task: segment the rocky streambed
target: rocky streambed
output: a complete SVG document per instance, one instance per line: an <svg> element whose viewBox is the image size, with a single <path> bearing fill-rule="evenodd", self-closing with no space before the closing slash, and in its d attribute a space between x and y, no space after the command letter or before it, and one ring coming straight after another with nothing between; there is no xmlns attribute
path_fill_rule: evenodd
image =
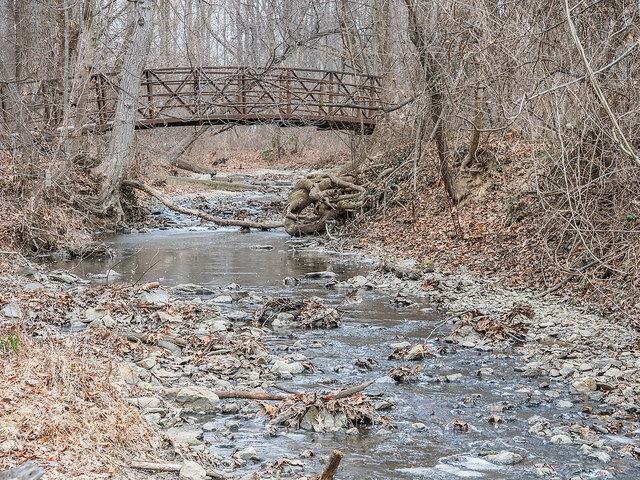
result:
<svg viewBox="0 0 640 480"><path fill-rule="evenodd" d="M49 274L24 270L24 288L62 291L76 299L64 316L63 334L93 331L120 351L119 374L132 389L127 401L141 411L145 420L188 458L198 460L187 478L203 478L202 464L221 476L273 478L313 476L334 448L345 452L338 478L350 479L561 478L640 478L637 418L640 373L636 333L591 313L536 297L535 293L505 289L496 282L475 280L462 272L443 272L411 261L380 265L373 259L329 250L315 240L295 240L278 231L244 234L234 229L209 230L172 215L173 228L119 236L108 239L114 258L64 262L48 266ZM285 401L227 398L220 392L239 391L264 392L286 396L298 393L335 396L337 391L374 381L335 412L307 397L290 405ZM30 317L19 302L2 305L4 319ZM276 421L287 408L306 410L291 422ZM96 286L97 282L113 281L109 286Z"/></svg>

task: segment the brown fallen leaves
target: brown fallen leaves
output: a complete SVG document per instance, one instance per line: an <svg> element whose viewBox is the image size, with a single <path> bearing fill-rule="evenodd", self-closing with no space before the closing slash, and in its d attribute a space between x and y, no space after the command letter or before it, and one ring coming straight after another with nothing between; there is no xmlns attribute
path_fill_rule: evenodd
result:
<svg viewBox="0 0 640 480"><path fill-rule="evenodd" d="M454 329L454 334L462 325L471 325L474 330L491 339L500 340L500 341L510 339L520 343L524 342L528 331L527 319L532 319L534 315L533 308L529 305L517 304L507 314L500 316L482 313L478 310L470 311L460 314L461 324Z"/></svg>
<svg viewBox="0 0 640 480"><path fill-rule="evenodd" d="M124 400L128 387L116 377L115 369L97 347L70 339L58 340L35 340L20 336L16 347L2 353L3 360L0 364L0 456L0 470L32 459L49 469L49 478L67 478L79 474L110 474L123 478L120 471L131 457L148 455L161 444L158 436L142 419L137 409L127 405Z"/></svg>

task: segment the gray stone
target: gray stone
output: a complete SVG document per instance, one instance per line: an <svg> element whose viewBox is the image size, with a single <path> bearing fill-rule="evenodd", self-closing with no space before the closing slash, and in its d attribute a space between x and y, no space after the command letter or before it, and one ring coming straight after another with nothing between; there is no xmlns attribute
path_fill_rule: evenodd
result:
<svg viewBox="0 0 640 480"><path fill-rule="evenodd" d="M84 318L82 321L86 323L90 323L96 320L100 320L104 317L109 314L109 310L102 308L87 308L84 312Z"/></svg>
<svg viewBox="0 0 640 480"><path fill-rule="evenodd" d="M332 413L324 408L311 407L306 413L300 424L300 428L311 431L322 431L343 430L349 427L349 422L346 416L343 412Z"/></svg>
<svg viewBox="0 0 640 480"><path fill-rule="evenodd" d="M207 288L196 284L188 283L186 284L180 284L175 286L171 288L172 294L183 295L209 295L214 293L213 290Z"/></svg>
<svg viewBox="0 0 640 480"><path fill-rule="evenodd" d="M185 444L191 446L201 445L201 440L203 434L202 430L197 429L191 426L183 426L181 427L173 427L168 429L165 434L170 441L176 444Z"/></svg>
<svg viewBox="0 0 640 480"><path fill-rule="evenodd" d="M405 349L411 347L411 343L407 341L406 342L402 342L390 343L389 346L390 348L395 349Z"/></svg>
<svg viewBox="0 0 640 480"><path fill-rule="evenodd" d="M195 462L187 460L184 460L180 469L179 474L179 480L206 480L206 470L202 466Z"/></svg>
<svg viewBox="0 0 640 480"><path fill-rule="evenodd" d="M550 442L554 444L571 444L572 442L571 437L567 435L563 434L556 434L558 435L554 435L550 438Z"/></svg>
<svg viewBox="0 0 640 480"><path fill-rule="evenodd" d="M455 373L457 374L451 374L446 376L446 380L449 382L455 382L460 380L461 378L462 380L463 375L459 373Z"/></svg>
<svg viewBox="0 0 640 480"><path fill-rule="evenodd" d="M361 287L367 284L367 279L363 276L359 275L354 277L353 277L348 280L349 281L347 282L356 287Z"/></svg>
<svg viewBox="0 0 640 480"><path fill-rule="evenodd" d="M419 344L417 345L416 345L410 349L406 356L406 360L420 360L424 358L426 354L425 353L425 345L423 344Z"/></svg>
<svg viewBox="0 0 640 480"><path fill-rule="evenodd" d="M160 399L153 397L134 397L126 399L128 403L142 410L158 408L160 407L161 403Z"/></svg>
<svg viewBox="0 0 640 480"><path fill-rule="evenodd" d="M523 461L523 456L517 453L504 450L496 454L491 454L486 456L487 460L493 463L505 465L513 465L519 463Z"/></svg>
<svg viewBox="0 0 640 480"><path fill-rule="evenodd" d="M150 369L154 367L157 363L157 359L154 357L148 357L142 360L141 360L136 363L139 367L147 369Z"/></svg>
<svg viewBox="0 0 640 480"><path fill-rule="evenodd" d="M571 394L587 394L596 390L597 386L596 381L593 377L584 377L572 383L570 390Z"/></svg>
<svg viewBox="0 0 640 480"><path fill-rule="evenodd" d="M2 309L2 313L5 317L12 318L18 318L20 317L22 313L17 302L11 302Z"/></svg>
<svg viewBox="0 0 640 480"><path fill-rule="evenodd" d="M230 304L233 302L233 298L229 295L221 295L216 297L211 300L215 303L222 304Z"/></svg>
<svg viewBox="0 0 640 480"><path fill-rule="evenodd" d="M31 282L24 286L24 290L27 291L35 291L44 288L42 284L38 282Z"/></svg>
<svg viewBox="0 0 640 480"><path fill-rule="evenodd" d="M421 431L425 430L427 428L425 424L418 422L414 423L412 423L412 428L416 430Z"/></svg>
<svg viewBox="0 0 640 480"><path fill-rule="evenodd" d="M144 305L148 305L161 306L165 305L169 303L169 294L165 290L159 289L154 290L142 292L138 297L138 303Z"/></svg>
<svg viewBox="0 0 640 480"><path fill-rule="evenodd" d="M248 447L238 451L233 454L233 457L237 459L250 460L255 462L259 462L261 460L256 451L253 447Z"/></svg>
<svg viewBox="0 0 640 480"><path fill-rule="evenodd" d="M48 276L51 280L63 283L72 284L76 283L81 281L80 277L65 271L58 270L54 271L48 273Z"/></svg>
<svg viewBox="0 0 640 480"><path fill-rule="evenodd" d="M226 331L230 326L230 322L227 320L223 318L218 318L220 319L213 320L210 324L210 331L213 332L217 332Z"/></svg>
<svg viewBox="0 0 640 480"><path fill-rule="evenodd" d="M556 405L560 408L570 408L574 406L574 405L572 402L564 400L561 400L556 403Z"/></svg>
<svg viewBox="0 0 640 480"><path fill-rule="evenodd" d="M240 427L240 423L238 421L231 419L227 419L225 422L225 427L229 429L231 431L238 431Z"/></svg>
<svg viewBox="0 0 640 480"><path fill-rule="evenodd" d="M208 388L199 386L190 386L186 387L170 389L166 391L169 396L175 395L175 402L187 411L196 412L204 412L208 413L215 412L220 410L220 402L218 396Z"/></svg>
<svg viewBox="0 0 640 480"><path fill-rule="evenodd" d="M302 363L298 362L287 363L287 362L281 360L277 360L272 367L271 371L275 373L289 373L293 375L302 373L304 370L304 366Z"/></svg>
<svg viewBox="0 0 640 480"><path fill-rule="evenodd" d="M611 458L611 457L607 452L601 451L593 451L588 454L589 457L591 457L595 458L604 463L606 463L610 462Z"/></svg>

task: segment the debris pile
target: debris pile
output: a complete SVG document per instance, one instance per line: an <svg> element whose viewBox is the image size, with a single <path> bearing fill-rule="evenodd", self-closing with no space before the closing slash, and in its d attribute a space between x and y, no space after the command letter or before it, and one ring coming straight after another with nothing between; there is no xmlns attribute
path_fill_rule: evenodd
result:
<svg viewBox="0 0 640 480"><path fill-rule="evenodd" d="M478 310L472 310L462 313L459 317L461 320L460 324L454 329L453 334L456 334L463 326L471 326L475 332L477 332L490 339L502 341L510 339L520 343L525 341L528 330L527 322L534 317L534 312L532 306L519 304L514 306L508 313L499 317L481 312Z"/></svg>
<svg viewBox="0 0 640 480"><path fill-rule="evenodd" d="M255 313L255 321L256 325L263 326L269 324L276 327L291 326L295 326L305 329L327 329L336 328L341 325L341 315L335 308L324 305L317 301L312 299L307 299L297 302L287 298L277 298L267 302L259 309Z"/></svg>
<svg viewBox="0 0 640 480"><path fill-rule="evenodd" d="M386 417L378 415L370 398L359 393L374 382L371 381L361 385L340 391L325 394L309 393L293 395L274 404L260 403L266 416L271 417L271 424L297 429L299 428L319 432L326 431L343 430L354 427L371 426L378 424L388 425Z"/></svg>

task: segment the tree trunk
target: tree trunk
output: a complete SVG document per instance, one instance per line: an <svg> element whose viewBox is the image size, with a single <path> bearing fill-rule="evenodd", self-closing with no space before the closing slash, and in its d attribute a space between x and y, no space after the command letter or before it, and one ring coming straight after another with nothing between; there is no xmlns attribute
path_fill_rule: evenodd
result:
<svg viewBox="0 0 640 480"><path fill-rule="evenodd" d="M111 137L105 161L100 168L100 173L104 176L101 191L98 200L98 205L105 213L110 206L118 201L119 190L132 160L135 140L136 103L146 59L149 52L153 29L154 0L139 0L135 2L134 25L130 41L125 52Z"/></svg>
<svg viewBox="0 0 640 480"><path fill-rule="evenodd" d="M448 151L448 145L446 135L446 123L444 117L444 87L442 78L437 74L438 66L435 58L428 50L427 41L425 37L424 26L421 21L427 16L417 11L417 6L410 0L405 0L408 13L408 28L409 38L417 49L419 61L423 71L425 85L430 88L431 115L434 126L434 137L440 162L440 173L450 200L454 205L459 202L460 196L449 164Z"/></svg>
<svg viewBox="0 0 640 480"><path fill-rule="evenodd" d="M163 158L169 165L196 173L207 174L216 174L215 170L207 167L198 165L181 158L184 154L188 152L197 139L205 133L211 128L211 125L201 125L198 129L194 130L191 135L185 137L176 145L169 150L163 157Z"/></svg>

